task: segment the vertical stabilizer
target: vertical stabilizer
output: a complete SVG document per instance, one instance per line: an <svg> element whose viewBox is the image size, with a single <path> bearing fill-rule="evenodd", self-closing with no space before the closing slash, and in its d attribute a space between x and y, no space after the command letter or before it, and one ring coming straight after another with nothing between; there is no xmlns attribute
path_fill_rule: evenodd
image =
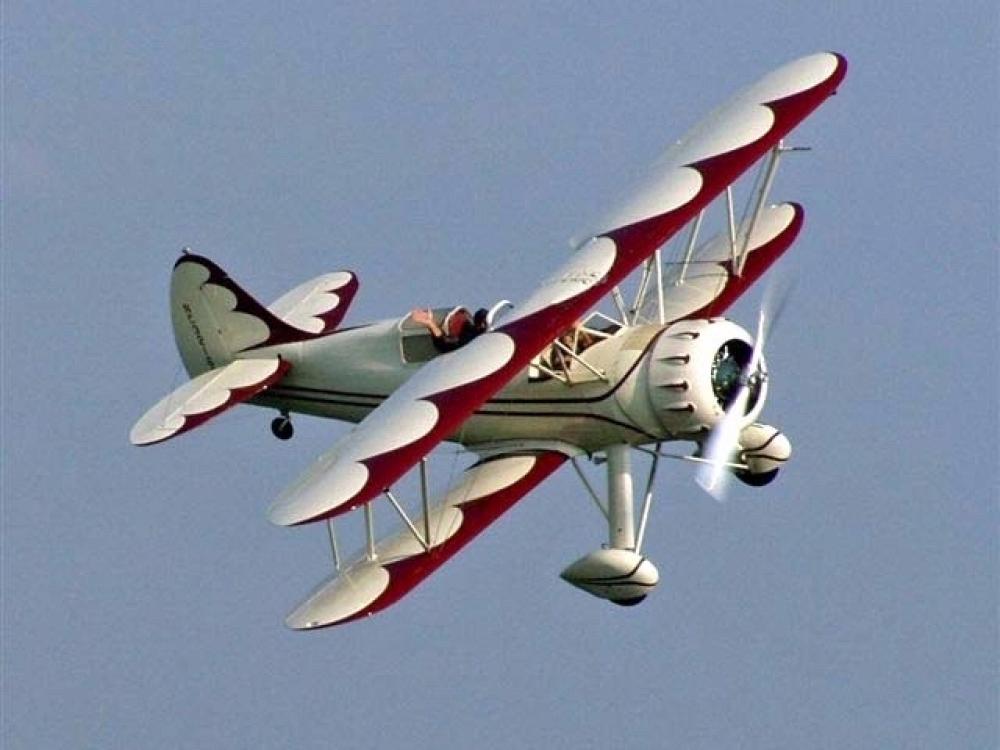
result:
<svg viewBox="0 0 1000 750"><path fill-rule="evenodd" d="M346 271L327 274L297 287L277 301L272 310L265 307L233 281L225 271L207 258L186 253L175 264L171 285L171 313L176 343L187 371L193 376L226 365L248 350L307 340L332 333L340 322L358 287L355 275Z"/></svg>

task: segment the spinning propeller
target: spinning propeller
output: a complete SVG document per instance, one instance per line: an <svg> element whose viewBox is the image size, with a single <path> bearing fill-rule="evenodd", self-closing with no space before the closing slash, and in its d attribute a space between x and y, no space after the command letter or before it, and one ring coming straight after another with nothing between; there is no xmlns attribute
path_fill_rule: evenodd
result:
<svg viewBox="0 0 1000 750"><path fill-rule="evenodd" d="M704 460L696 476L697 483L718 501L724 501L729 482L734 456L740 447L739 440L752 391L759 381L767 378L767 372L761 366L765 341L784 308L789 295L789 288L772 284L767 290L759 312L754 345L749 359L740 372L736 394L730 399L723 418L716 424L705 443L702 456Z"/></svg>

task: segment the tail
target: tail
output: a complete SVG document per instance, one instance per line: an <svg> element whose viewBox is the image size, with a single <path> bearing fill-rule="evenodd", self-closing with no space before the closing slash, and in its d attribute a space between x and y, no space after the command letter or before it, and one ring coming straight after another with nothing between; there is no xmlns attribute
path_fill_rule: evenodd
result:
<svg viewBox="0 0 1000 750"><path fill-rule="evenodd" d="M186 252L175 264L171 284L171 314L175 338L183 362L190 375L194 376L226 365L247 351L307 340L329 334L339 325L358 287L356 276L348 271L326 274L303 284L284 295L267 309L232 280L225 271L208 259Z"/></svg>

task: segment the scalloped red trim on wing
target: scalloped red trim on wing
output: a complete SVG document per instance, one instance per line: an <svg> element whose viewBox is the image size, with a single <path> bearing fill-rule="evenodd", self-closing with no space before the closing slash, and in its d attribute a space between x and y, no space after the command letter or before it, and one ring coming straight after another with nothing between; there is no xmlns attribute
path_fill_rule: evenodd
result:
<svg viewBox="0 0 1000 750"><path fill-rule="evenodd" d="M272 307L278 306L292 294L311 285L315 291L325 294L329 301L326 305L322 305L310 316L302 316L305 322L309 323L311 318L319 322L308 329L292 324L271 309L264 306L232 279L225 270L209 259L192 253L185 253L174 264L175 273L179 267L188 264L201 267L207 273L200 287L211 285L227 291L232 298L229 308L224 314L236 313L250 316L266 327L252 342L243 346L233 353L313 339L332 333L341 322L359 287L355 274L346 271L329 274L297 287L277 301ZM326 288L315 289L318 283L327 278L330 282Z"/></svg>
<svg viewBox="0 0 1000 750"><path fill-rule="evenodd" d="M835 91L847 71L843 57L827 53L800 59L764 77L694 128L658 161L645 184L612 217L626 217L630 222L604 230L585 243L515 311L511 319L458 350L432 360L322 457L270 507L269 516L275 524L292 526L336 516L368 502L392 484L442 440L457 433L474 410L497 392L567 327L578 319ZM649 209L658 202L674 207L649 215ZM782 92L760 102L760 96ZM721 144L730 148L714 154Z"/></svg>
<svg viewBox="0 0 1000 750"><path fill-rule="evenodd" d="M146 412L134 426L130 434L130 441L137 446L151 445L185 433L201 425L221 413L252 398L283 378L292 365L286 360L275 358L239 360L202 374L178 388Z"/></svg>
<svg viewBox="0 0 1000 750"><path fill-rule="evenodd" d="M317 629L345 623L372 615L394 604L427 578L565 462L567 456L557 452L533 452L498 456L475 464L448 493L443 501L431 509L431 546L426 551L407 529L377 544L375 559L359 558L340 573L323 582L285 621L294 629ZM418 530L424 529L423 519L417 519L414 524Z"/></svg>

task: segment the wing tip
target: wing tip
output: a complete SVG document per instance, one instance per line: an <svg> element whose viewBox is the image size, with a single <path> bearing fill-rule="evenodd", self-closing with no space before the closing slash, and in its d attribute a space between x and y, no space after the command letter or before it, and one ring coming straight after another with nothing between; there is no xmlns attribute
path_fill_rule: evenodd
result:
<svg viewBox="0 0 1000 750"><path fill-rule="evenodd" d="M849 62L845 55L837 51L829 50L826 54L832 55L836 60L835 68L830 77L830 81L834 84L831 94L835 94L838 86L843 81L849 67Z"/></svg>
<svg viewBox="0 0 1000 750"><path fill-rule="evenodd" d="M280 500L269 508L266 515L269 522L277 526L284 527L293 527L304 524L309 522L310 518L304 518L299 514L292 512L294 509L288 503L284 503Z"/></svg>
<svg viewBox="0 0 1000 750"><path fill-rule="evenodd" d="M175 434L175 431L171 431L169 434L162 436L153 436L146 434L139 434L134 428L129 435L129 441L132 446L143 448L154 445L167 440Z"/></svg>
<svg viewBox="0 0 1000 750"><path fill-rule="evenodd" d="M800 203L793 201L785 201L784 203L792 208L793 212L793 217L789 226L793 226L797 232L801 227L804 222L805 212L804 206Z"/></svg>
<svg viewBox="0 0 1000 750"><path fill-rule="evenodd" d="M286 500L279 498L268 510L266 514L268 520L274 525L287 528L302 526L330 519L354 509L358 505L347 503L330 507L327 503L320 509L314 508L304 509L296 507L299 503L294 500Z"/></svg>

